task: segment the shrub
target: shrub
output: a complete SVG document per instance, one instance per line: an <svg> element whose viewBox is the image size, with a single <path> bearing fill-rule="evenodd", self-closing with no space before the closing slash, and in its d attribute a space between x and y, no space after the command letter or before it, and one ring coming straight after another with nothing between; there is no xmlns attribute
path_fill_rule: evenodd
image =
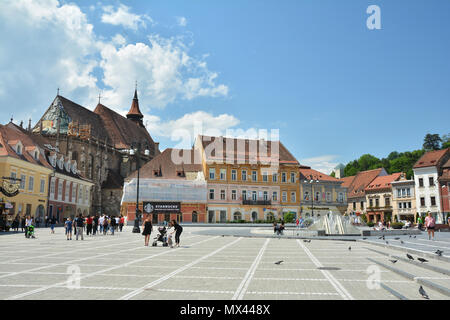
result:
<svg viewBox="0 0 450 320"><path fill-rule="evenodd" d="M403 223L399 222L393 222L395 223L391 223L391 227L394 229L402 229L404 225Z"/></svg>
<svg viewBox="0 0 450 320"><path fill-rule="evenodd" d="M376 223L369 221L371 222L367 222L367 226L369 227L373 227L375 224Z"/></svg>
<svg viewBox="0 0 450 320"><path fill-rule="evenodd" d="M289 212L285 214L284 217L285 223L292 223L294 219L295 215L293 214L295 213Z"/></svg>

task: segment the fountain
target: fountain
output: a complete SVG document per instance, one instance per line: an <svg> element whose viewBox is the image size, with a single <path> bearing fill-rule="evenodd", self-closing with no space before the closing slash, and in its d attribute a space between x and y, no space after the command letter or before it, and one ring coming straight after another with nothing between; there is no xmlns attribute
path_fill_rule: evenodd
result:
<svg viewBox="0 0 450 320"><path fill-rule="evenodd" d="M346 216L342 216L341 214L330 211L329 213L319 218L314 219L313 222L307 229L313 231L325 230L325 235L361 235L361 231L358 227L354 225L356 222L360 225L364 224L360 220L356 221L354 217Z"/></svg>

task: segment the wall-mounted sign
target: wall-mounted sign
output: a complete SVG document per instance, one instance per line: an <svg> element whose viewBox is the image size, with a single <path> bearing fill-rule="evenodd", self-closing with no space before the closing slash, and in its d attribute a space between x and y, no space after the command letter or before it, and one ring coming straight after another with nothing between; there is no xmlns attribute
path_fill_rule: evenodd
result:
<svg viewBox="0 0 450 320"><path fill-rule="evenodd" d="M181 203L179 202L143 202L143 208L145 213L170 213L168 212L176 213L180 213Z"/></svg>
<svg viewBox="0 0 450 320"><path fill-rule="evenodd" d="M2 186L0 186L0 192L1 192L8 197L13 197L19 194L19 184L15 183L15 182L13 183L7 180L3 180Z"/></svg>

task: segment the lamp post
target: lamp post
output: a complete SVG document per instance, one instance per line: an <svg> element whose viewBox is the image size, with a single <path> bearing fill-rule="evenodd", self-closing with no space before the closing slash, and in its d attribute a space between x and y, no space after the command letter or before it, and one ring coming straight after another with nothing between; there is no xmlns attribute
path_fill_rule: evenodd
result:
<svg viewBox="0 0 450 320"><path fill-rule="evenodd" d="M311 179L309 180L304 180L305 185L306 183L310 183L311 187L311 192L312 208L312 218L314 215L314 200L313 187L313 183L319 183L319 180L315 180L311 178L313 177L311 175L310 177Z"/></svg>
<svg viewBox="0 0 450 320"><path fill-rule="evenodd" d="M140 222L139 199L140 174L141 158L141 151L143 147L143 143L139 142L135 143L132 143L131 148L128 153L132 156L135 155L136 157L137 177L137 181L136 204L135 215L134 226L132 232L135 233L140 233L140 226L139 228ZM145 156L149 156L150 152L147 146L145 146L145 150L144 152Z"/></svg>

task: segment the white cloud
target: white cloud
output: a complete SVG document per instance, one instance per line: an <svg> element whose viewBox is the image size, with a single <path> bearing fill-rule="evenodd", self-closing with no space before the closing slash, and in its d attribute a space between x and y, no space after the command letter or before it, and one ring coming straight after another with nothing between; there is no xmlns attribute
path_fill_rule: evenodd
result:
<svg viewBox="0 0 450 320"><path fill-rule="evenodd" d="M187 26L187 19L184 17L177 17L177 21L178 25L183 27Z"/></svg>
<svg viewBox="0 0 450 320"><path fill-rule="evenodd" d="M300 160L300 163L303 165L309 166L313 169L317 170L326 174L330 174L339 163L340 162L335 162L333 161L340 157L336 155L324 155L322 156L304 159Z"/></svg>
<svg viewBox="0 0 450 320"><path fill-rule="evenodd" d="M131 29L136 31L140 27L146 27L148 21L153 25L153 20L147 15L142 15L134 14L130 12L130 7L120 4L116 9L112 6L105 6L102 8L104 12L100 20L104 23L115 25L120 25L126 28Z"/></svg>
<svg viewBox="0 0 450 320"><path fill-rule="evenodd" d="M140 98L148 104L142 107L142 111L147 112L150 107L163 108L179 99L191 100L197 97L206 96L212 97L227 96L228 92L228 87L222 84L215 85L217 74L209 70L205 61L189 56L188 47L178 38L163 38L157 35L149 36L149 44L142 43L130 44L117 48L112 45L105 45L101 51L102 60L100 65L104 73L103 83L111 88L105 91L105 101L113 106L118 106L122 109L129 108L130 94L137 79L139 88Z"/></svg>
<svg viewBox="0 0 450 320"><path fill-rule="evenodd" d="M108 40L100 34L96 34L85 13L75 3L64 4L57 0L0 0L0 31L2 37L0 49L0 110L13 109L14 118L27 120L30 115L35 121L49 105L59 86L61 94L74 101L89 108L93 108L96 104L100 80L108 87L102 91L102 103L123 114L130 106L135 83L137 79L142 111L147 113L150 107L158 107L163 108L172 103L204 96L212 97L227 96L229 87L217 82L218 74L208 69L206 61L207 55L196 57L190 56L189 49L193 44L191 39L179 37L165 38L158 35L149 36L146 42L129 44L123 35L117 34ZM118 22L127 13L131 14L128 7L121 5L115 9L111 9L109 16L116 14ZM151 20L144 16L130 18L132 28Z"/></svg>

